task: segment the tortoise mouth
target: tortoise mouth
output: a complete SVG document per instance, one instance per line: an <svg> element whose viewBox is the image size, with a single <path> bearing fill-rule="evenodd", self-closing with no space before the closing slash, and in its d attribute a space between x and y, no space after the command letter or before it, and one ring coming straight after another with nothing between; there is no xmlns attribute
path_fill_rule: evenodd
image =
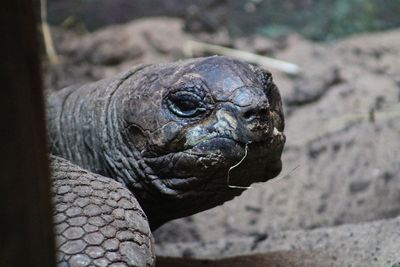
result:
<svg viewBox="0 0 400 267"><path fill-rule="evenodd" d="M181 197L199 193L200 189L211 188L208 184L212 184L215 188L210 189L210 191L218 187L220 191L229 188L227 177L229 169L240 161L243 161L231 173L231 181L243 185L247 186L255 182L265 181L275 177L280 173L282 166L280 158L285 141L284 133L278 132L266 141L245 144L226 136L213 137L203 141L190 148L184 150L150 158L144 158L145 162L154 170L157 170L155 174L159 177L159 181L173 193L168 195Z"/></svg>

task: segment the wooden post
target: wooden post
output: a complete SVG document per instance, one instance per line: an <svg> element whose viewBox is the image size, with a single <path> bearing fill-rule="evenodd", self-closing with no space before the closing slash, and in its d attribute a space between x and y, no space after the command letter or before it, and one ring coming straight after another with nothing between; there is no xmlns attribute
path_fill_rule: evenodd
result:
<svg viewBox="0 0 400 267"><path fill-rule="evenodd" d="M41 88L40 66L38 57L37 32L33 0L12 0L2 2L0 9L0 104L0 266L18 266L40 267L55 266L55 260L50 192L50 183L46 142L43 96Z"/></svg>

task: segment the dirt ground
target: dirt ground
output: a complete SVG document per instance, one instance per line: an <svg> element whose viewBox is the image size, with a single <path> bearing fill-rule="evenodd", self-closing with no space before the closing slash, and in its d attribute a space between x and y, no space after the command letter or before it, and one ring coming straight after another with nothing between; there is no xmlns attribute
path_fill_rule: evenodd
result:
<svg viewBox="0 0 400 267"><path fill-rule="evenodd" d="M295 35L273 40L257 36L233 39L224 32L191 35L184 32L181 20L166 18L141 19L125 25L113 26L85 35L54 29L53 33L61 64L55 65L45 64L46 77L45 82L48 89L57 90L69 84L87 82L110 76L134 64L165 62L185 57L184 48L187 40L197 40L224 45L273 57L298 64L303 72L297 76L289 76L271 69L285 103L287 144L283 156L284 169L279 177L267 183L257 184L232 201L208 211L168 223L155 232L155 238L160 254L168 255L167 249L177 243L173 255L184 255L185 242L207 244L241 238L252 238L263 242L284 231L317 231L310 240L327 239L322 233L332 231L357 232L361 236L370 230L363 222L378 221L383 224L400 215L400 30L370 34L359 35L329 44L314 43ZM271 241L267 250L273 251L275 242ZM385 239L378 249L388 248ZM345 226L338 225L351 224L351 231Z"/></svg>

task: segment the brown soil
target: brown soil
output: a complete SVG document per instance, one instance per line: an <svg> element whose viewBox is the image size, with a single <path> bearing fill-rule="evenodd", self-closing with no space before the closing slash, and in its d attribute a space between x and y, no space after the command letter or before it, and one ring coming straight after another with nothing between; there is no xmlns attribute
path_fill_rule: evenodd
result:
<svg viewBox="0 0 400 267"><path fill-rule="evenodd" d="M142 19L125 25L111 27L83 36L55 29L54 34L58 51L62 60L59 66L46 66L46 86L55 90L70 84L91 81L112 75L133 64L163 62L179 59L184 56L183 45L186 40L193 39L216 43L271 56L298 64L302 69L301 75L293 77L271 70L285 100L287 145L283 156L284 168L281 175L268 183L258 184L234 200L214 209L190 217L170 222L156 231L155 238L158 244L196 241L209 242L225 238L252 237L264 239L278 231L309 229L397 217L400 213L400 102L400 31L395 31L357 36L331 44L319 44L308 41L296 35L278 40L271 40L256 36L232 40L225 32L191 35L183 32L181 20L164 18Z"/></svg>

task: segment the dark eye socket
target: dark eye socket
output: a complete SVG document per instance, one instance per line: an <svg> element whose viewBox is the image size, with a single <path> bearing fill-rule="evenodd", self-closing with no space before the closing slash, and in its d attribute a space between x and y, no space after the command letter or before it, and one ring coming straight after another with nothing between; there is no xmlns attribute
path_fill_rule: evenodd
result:
<svg viewBox="0 0 400 267"><path fill-rule="evenodd" d="M185 92L179 91L169 95L168 100L168 108L175 114L182 117L194 117L206 111L206 110L202 102L202 100L199 96L195 94L190 92Z"/></svg>

